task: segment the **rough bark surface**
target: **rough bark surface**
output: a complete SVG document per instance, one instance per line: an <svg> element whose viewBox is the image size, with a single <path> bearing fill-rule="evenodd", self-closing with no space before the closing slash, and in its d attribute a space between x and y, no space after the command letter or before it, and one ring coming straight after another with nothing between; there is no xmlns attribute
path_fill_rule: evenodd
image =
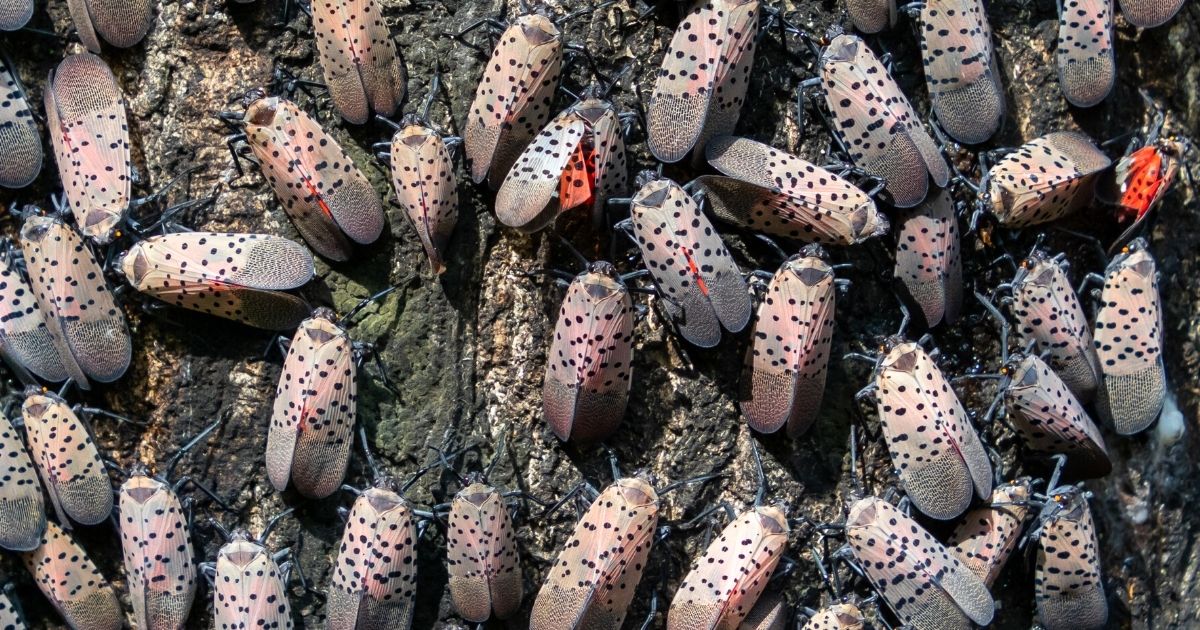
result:
<svg viewBox="0 0 1200 630"><path fill-rule="evenodd" d="M402 479L432 459L447 433L478 444L458 469L478 470L506 444L491 481L502 488L556 499L584 480L602 488L612 479L603 449L560 444L541 419L541 381L561 288L523 273L536 268L573 268L573 259L545 233L528 237L499 227L489 211L491 193L463 182L460 217L444 276L432 278L415 234L400 210L391 207L386 235L346 264L320 263L310 298L345 312L362 298L395 282L404 287L362 315L351 335L375 346L394 392L384 386L377 366L368 360L361 379L359 415L380 458ZM273 513L295 506L270 539L274 548L291 547L311 587L326 589L342 529L337 509L352 500L347 493L316 502L272 490L263 471L263 447L281 361L269 334L177 310L144 311L131 293L127 309L134 336L134 363L123 380L89 394L85 401L146 422L143 427L95 420L100 445L121 465L162 460L208 423L223 420L213 437L183 460L180 471L206 483L237 509L225 514L197 493L196 536L199 555L212 561L221 542L208 519L258 530ZM239 98L248 88L268 84L277 66L305 79L321 80L309 18L294 9L284 25L282 2L163 2L146 41L132 49L104 51L127 95L140 195L191 167L190 196L216 195L215 203L189 220L198 229L260 231L300 238L259 174L236 172L222 138L231 132L214 114L240 108ZM834 358L821 416L810 434L792 443L781 435L753 436L739 416L735 395L748 335L728 336L716 350L684 352L655 308L637 323L633 389L626 419L609 444L624 471L647 470L663 483L716 472L721 478L669 494L662 519L676 525L719 501L748 506L756 488L750 440L762 448L772 497L815 521L840 522L849 485L847 435L856 418L851 397L868 379L867 367ZM1189 427L1182 441L1164 446L1153 430L1127 439L1105 431L1116 469L1107 479L1089 483L1100 539L1113 627L1184 628L1200 625L1200 522L1193 513L1200 496L1200 472L1191 457L1200 445L1194 428L1200 397L1194 378L1200 359L1200 220L1191 179L1185 176L1160 209L1151 245L1162 272L1168 373ZM989 146L1013 146L1055 129L1081 129L1100 141L1141 129L1151 118L1136 90L1147 87L1165 107L1168 133L1193 137L1200 121L1199 7L1193 2L1164 27L1140 33L1117 18L1119 81L1112 97L1090 111L1070 108L1058 90L1053 54L1058 20L1052 3L1003 0L988 7L1010 108L1005 127ZM436 64L441 69L446 94L434 105L433 120L451 131L462 128L484 57L448 36L475 20L500 14L499 0L381 1L410 73L408 112L425 96ZM676 3L663 0L657 13L638 24L639 3L621 0L567 25L568 41L581 43L607 76L632 63L630 76L646 95L679 15ZM774 30L761 43L739 132L818 161L829 135L814 122L802 137L794 115L794 88L812 72L784 53ZM890 241L835 252L854 285L840 300L832 355L875 347L876 337L894 331L900 318L891 293ZM570 506L547 517L529 503L516 519L528 596L517 619L487 627L524 627L538 586L575 523ZM655 548L625 626L639 627L657 590L660 628L668 601L706 539L703 528L676 531ZM995 369L998 355L996 328L970 300L961 324L933 330L943 369L952 375ZM435 525L420 543L416 628L467 628L453 613L445 590L444 537ZM387 173L372 159L370 145L389 136L383 124L354 127L339 120L326 95L297 93L348 150L382 195L391 196ZM1003 253L1021 256L1039 233L994 231L964 241L967 288L991 289L1012 272L990 262ZM74 45L28 32L0 36L39 112L46 74ZM997 582L997 628L1029 627L1033 623L1032 561L1017 557ZM918 50L906 19L876 43L893 54L896 75L920 112L927 112ZM778 582L793 606L819 607L828 600L803 536L792 537L793 572ZM78 530L82 543L127 600L117 538L107 525ZM775 0L790 22L817 33L834 23L848 23L839 2ZM13 554L2 555L0 569L14 581L34 627L61 628ZM865 417L867 486L882 492L892 479L873 411ZM1046 231L1048 248L1069 251L1074 281L1103 267L1091 246L1061 232ZM296 585L291 590L296 627L324 628L323 598ZM60 188L49 156L41 178L28 190L0 192L2 202L43 203ZM430 474L414 485L409 497L425 505L447 501L457 487L452 475ZM777 257L752 238L727 232L742 267L774 269ZM1112 240L1118 231L1106 207L1096 206L1064 225ZM609 251L581 215L558 222L588 256ZM66 34L71 27L65 1L41 5L31 26ZM210 627L211 591L201 588L189 627ZM1047 472L1015 464L1011 434L997 430L1009 474ZM980 416L992 397L991 385L963 390L969 408ZM565 87L577 92L588 82L586 58L577 57ZM640 130L633 130L634 169L653 167ZM639 109L637 93L627 80L614 96L627 111ZM585 6L589 0L552 1L556 16ZM362 485L368 476L357 454L347 482ZM962 151L958 166L976 178L973 154ZM669 165L665 173L686 180L693 172ZM483 29L467 38L491 51ZM787 38L793 53L807 55L797 38ZM1190 158L1184 169L1200 177Z"/></svg>

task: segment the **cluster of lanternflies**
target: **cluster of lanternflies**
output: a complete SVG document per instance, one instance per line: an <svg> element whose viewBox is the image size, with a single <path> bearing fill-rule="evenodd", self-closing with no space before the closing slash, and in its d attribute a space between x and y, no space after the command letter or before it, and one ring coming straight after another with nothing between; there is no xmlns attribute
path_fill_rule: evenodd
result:
<svg viewBox="0 0 1200 630"><path fill-rule="evenodd" d="M755 431L804 434L821 406L839 282L822 246L852 246L893 229L875 199L895 208L895 274L928 327L955 321L962 307L959 229L951 186L966 185L1001 227L1045 224L1094 203L1099 177L1113 169L1118 218L1138 224L1164 195L1178 171L1181 146L1152 132L1115 165L1082 133L1057 132L1035 139L991 165L978 185L958 177L879 57L856 35L806 40L818 55L815 78L802 87L830 128L844 166L825 168L753 140L732 136L746 93L762 11L757 0L701 0L682 20L661 64L645 120L650 151L663 162L706 163L716 170L684 186L647 171L629 187L622 117L598 88L550 120L564 58L560 25L537 9L509 21L483 74L462 138L470 178L496 189L495 214L504 225L534 233L579 206L601 222L616 199L631 215L619 225L639 247L647 272L621 276L609 262L592 262L567 288L550 349L543 393L546 420L559 439L595 443L613 432L624 415L631 378L634 310L626 280L648 274L674 330L695 347L712 348L726 332L754 329L740 388L740 409ZM83 411L37 383L108 383L124 375L132 354L129 331L96 253L127 244L114 266L131 288L160 301L272 330L296 330L283 365L267 439L265 468L274 487L321 499L343 487L356 419L356 353L345 320L290 293L313 279L313 257L303 245L274 235L149 230L131 221L130 141L122 92L100 53L103 44L126 48L143 39L153 18L150 2L122 3L120 16L82 0L68 3L85 52L66 57L46 79L45 119L67 202L55 215L27 208L17 248L6 247L0 279L0 341L5 359L29 386L17 421L0 418L0 546L20 553L39 587L72 628L107 629L126 625L117 595L70 534L71 526L100 524L115 514L137 628L183 628L202 572L213 580L213 614L218 628L293 627L286 585L289 563L264 545L274 519L257 539L241 529L229 534L214 563L197 563L174 469L185 446L155 475L136 465L115 494ZM1042 493L1028 477L1001 484L970 417L929 352L898 335L886 341L862 398L872 397L906 503L931 518L961 522L944 544L889 501L870 496L853 503L844 524L844 556L902 622L921 629L988 625L995 614L990 586L1018 543L1036 543L1037 620L1048 629L1103 626L1108 615L1087 493L1058 481L1106 476L1112 465L1086 404L1121 435L1141 432L1157 419L1167 398L1156 265L1140 238L1127 244L1106 268L1094 328L1067 279L1062 258L1034 250L1011 281L999 288L1024 348L1003 357L989 419L1002 410L1031 456L1057 459L1056 473ZM311 116L285 98L253 90L246 99L236 154L256 162L309 248L339 262L382 234L383 204L359 168ZM532 607L532 628L620 628L655 539L660 494L650 481L632 475L599 492L555 562ZM356 493L329 586L326 613L330 629L411 627L415 590L415 510L394 478L377 472L374 487ZM785 509L756 503L722 530L685 577L665 618L668 629L783 628L789 616L782 597L761 597L786 548L790 525ZM983 143L999 128L1006 105L980 0L930 0L914 10L936 129L963 143ZM506 496L474 475L448 507L447 558L452 605L469 622L511 617L525 595ZM392 115L404 97L404 73L379 8L372 2L315 1L311 13L325 81L337 111L352 124ZM398 126L386 153L397 201L406 211L437 274L458 216L452 144L424 115L408 114ZM1062 7L1057 58L1061 87L1072 104L1092 106L1108 95L1114 80L1110 1L1078 0ZM3 65L6 99L0 106L0 186L22 187L36 178L42 163L41 137L14 70ZM705 210L726 225L807 244L771 277L758 301ZM897 9L889 0L848 2L857 29L872 34L895 22ZM865 620L852 601L809 612L808 628L861 628ZM1182 4L1123 0L1126 19L1146 28L1167 21ZM0 6L0 28L17 29L30 17L32 2ZM2 595L0 627L23 627L12 602ZM998 308L983 300L1006 334L1009 324ZM46 518L47 495L58 523Z"/></svg>

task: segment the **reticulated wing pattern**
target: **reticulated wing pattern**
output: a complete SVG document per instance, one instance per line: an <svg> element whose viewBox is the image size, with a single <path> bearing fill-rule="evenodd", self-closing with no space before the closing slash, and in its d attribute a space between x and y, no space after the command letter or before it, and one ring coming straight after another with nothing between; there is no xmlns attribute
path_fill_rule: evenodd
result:
<svg viewBox="0 0 1200 630"><path fill-rule="evenodd" d="M131 176L129 135L123 95L109 67L97 56L87 53L67 56L49 76L44 98L48 130L58 165L60 179L77 225L88 237L100 244L108 243L130 204Z"/></svg>
<svg viewBox="0 0 1200 630"><path fill-rule="evenodd" d="M40 590L72 628L95 630L119 630L125 626L125 616L108 580L100 574L95 565L75 540L56 523L50 521L37 549L20 554L27 569Z"/></svg>
<svg viewBox="0 0 1200 630"><path fill-rule="evenodd" d="M15 551L29 551L38 546L46 527L46 518L41 485L38 479L38 473L21 437L8 418L0 414L0 547Z"/></svg>
<svg viewBox="0 0 1200 630"><path fill-rule="evenodd" d="M1159 416L1167 388L1162 353L1162 310L1155 261L1145 247L1144 241L1136 241L1136 247L1114 259L1108 267L1095 324L1095 347L1103 379L1097 399L1097 410L1105 420L1112 423L1120 434L1136 433L1147 427Z"/></svg>
<svg viewBox="0 0 1200 630"><path fill-rule="evenodd" d="M34 2L31 0L6 0L0 3L0 31L14 31L20 29L29 21L32 16L34 8Z"/></svg>
<svg viewBox="0 0 1200 630"><path fill-rule="evenodd" d="M1036 253L1027 264L1027 276L1015 285L1013 291L1013 313L1016 319L1018 331L1025 342L1033 342L1038 353L1048 353L1048 361L1080 401L1085 403L1091 400L1098 385L1099 366L1086 316L1061 264L1055 259Z"/></svg>
<svg viewBox="0 0 1200 630"><path fill-rule="evenodd" d="M364 124L373 112L389 117L404 97L405 77L385 20L375 0L319 0L312 5L312 15L316 41L325 80L336 108L348 122Z"/></svg>
<svg viewBox="0 0 1200 630"><path fill-rule="evenodd" d="M1076 132L1054 132L1025 144L992 166L987 177L989 196L993 213L1001 224L1012 229L1056 220L1090 203L1094 194L1094 175L1109 166L1110 160L1085 136Z"/></svg>
<svg viewBox="0 0 1200 630"><path fill-rule="evenodd" d="M1004 392L1006 406L1010 414L1010 420L1030 450L1044 454L1062 454L1068 458L1062 472L1069 478L1099 478L1108 474L1112 467L1102 435L1074 394L1052 368L1037 355L1028 355L1023 358L1011 376L1012 382Z"/></svg>
<svg viewBox="0 0 1200 630"><path fill-rule="evenodd" d="M594 221L602 220L606 202L610 197L625 196L629 194L627 155L622 126L616 112L609 103L602 101L585 101L579 105L580 112L587 118L591 110L600 112L591 118L591 146L594 159L594 178L591 192L593 203L592 209Z"/></svg>
<svg viewBox="0 0 1200 630"><path fill-rule="evenodd" d="M525 148L506 176L496 195L495 208L497 219L505 225L529 232L538 230L550 224L557 215L561 199L556 200L562 178L573 156L581 145L587 125L573 110L567 110L548 124Z"/></svg>
<svg viewBox="0 0 1200 630"><path fill-rule="evenodd" d="M914 302L919 306L927 326L932 327L943 321L950 323L956 321L962 305L962 278L958 220L954 211L953 201L948 189L942 189L913 209L902 212L899 224L893 276L901 282Z"/></svg>
<svg viewBox="0 0 1200 630"><path fill-rule="evenodd" d="M1038 621L1047 628L1103 628L1109 615L1100 572L1100 562L1093 520L1083 492L1077 488L1070 487L1053 492L1054 511L1042 525L1036 559L1034 582Z"/></svg>
<svg viewBox="0 0 1200 630"><path fill-rule="evenodd" d="M26 428L30 452L56 509L77 522L87 525L97 524L108 518L113 508L113 492L107 472L87 426L62 400L49 394L28 396L23 405L22 413Z"/></svg>
<svg viewBox="0 0 1200 630"><path fill-rule="evenodd" d="M1079 107L1091 107L1105 99L1113 89L1116 77L1115 51L1112 38L1113 0L1062 0L1056 55L1060 85L1065 98L1072 104Z"/></svg>
<svg viewBox="0 0 1200 630"><path fill-rule="evenodd" d="M18 268L11 259L4 262L4 267L0 269L0 345L8 356L39 377L52 382L61 382L67 378L67 374L34 293Z"/></svg>
<svg viewBox="0 0 1200 630"><path fill-rule="evenodd" d="M455 608L464 619L474 622L484 622L494 613L499 620L509 618L519 607L524 588L519 568L514 529L502 496L492 487L473 483L456 496L452 504L448 532L447 565L449 576L449 589Z"/></svg>
<svg viewBox="0 0 1200 630"><path fill-rule="evenodd" d="M886 502L875 497L869 497L861 500L852 507L847 522L847 538L855 557L873 587L904 622L919 628L968 627L971 622L984 626L990 623L994 614L994 601L984 584L945 547L916 522Z"/></svg>
<svg viewBox="0 0 1200 630"><path fill-rule="evenodd" d="M990 588L1018 543L1029 511L1030 485L1026 479L996 487L991 505L974 509L968 512L950 536L947 544L954 555Z"/></svg>
<svg viewBox="0 0 1200 630"><path fill-rule="evenodd" d="M1140 28L1152 28L1162 25L1172 18L1183 6L1185 0L1117 0L1123 16L1130 24Z"/></svg>
<svg viewBox="0 0 1200 630"><path fill-rule="evenodd" d="M189 530L185 522L186 515L175 492L164 483L143 475L134 475L122 485L119 494L119 527L125 569L128 577L130 596L138 628L182 628L191 609L196 583L196 573Z"/></svg>
<svg viewBox="0 0 1200 630"><path fill-rule="evenodd" d="M895 25L897 18L897 10L894 0L846 0L846 9L855 28L859 31L866 34L874 34Z"/></svg>
<svg viewBox="0 0 1200 630"><path fill-rule="evenodd" d="M416 584L415 530L409 505L396 493L386 489L372 488L360 495L352 506L334 567L328 607L331 628L349 630L363 624L375 628L410 628L412 618Z"/></svg>
<svg viewBox="0 0 1200 630"><path fill-rule="evenodd" d="M458 203L457 182L452 158L443 141L432 129L419 125L410 125L396 133L392 141L390 162L393 185L398 200L418 234L435 275L445 271L445 250L458 218Z"/></svg>
<svg viewBox="0 0 1200 630"><path fill-rule="evenodd" d="M921 13L921 49L926 82L934 110L944 129L953 137L963 142L974 144L985 141L998 129L1005 112L1004 92L994 65L990 26L981 0L934 0L925 3Z"/></svg>
<svg viewBox="0 0 1200 630"><path fill-rule="evenodd" d="M0 58L0 114L0 187L11 188L21 188L31 183L40 174L43 162L42 141L27 98L14 69ZM0 30L12 30L3 28L5 20L13 17L4 13L14 3L0 3ZM31 12L33 5L30 1L27 5Z"/></svg>

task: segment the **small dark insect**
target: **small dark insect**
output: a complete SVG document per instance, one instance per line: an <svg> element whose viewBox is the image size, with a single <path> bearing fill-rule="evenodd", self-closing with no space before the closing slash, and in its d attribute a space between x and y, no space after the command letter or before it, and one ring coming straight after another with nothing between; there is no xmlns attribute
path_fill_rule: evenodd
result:
<svg viewBox="0 0 1200 630"><path fill-rule="evenodd" d="M68 0L67 5L80 40L89 51L98 55L101 51L101 40L117 48L129 48L143 40L154 20L154 3L150 0L128 0L120 2L114 2L103 0Z"/></svg>
<svg viewBox="0 0 1200 630"><path fill-rule="evenodd" d="M40 544L36 549L21 554L24 564L38 587L71 628L75 630L119 630L125 627L125 616L108 579L101 575L87 554L66 531L54 522L49 522Z"/></svg>
<svg viewBox="0 0 1200 630"><path fill-rule="evenodd" d="M6 56L0 54L0 94L4 95L0 102L0 188L22 188L33 182L41 172L43 161L42 140L35 121L24 89L17 73ZM13 30L4 28L5 20L14 17L5 15L4 7L0 5L0 30ZM29 1L28 6L31 12L33 4Z"/></svg>
<svg viewBox="0 0 1200 630"><path fill-rule="evenodd" d="M323 69L325 81L336 109L349 122L362 125L368 121L372 112L389 117L405 97L407 77L379 5L375 0L318 0L310 5L319 59Z"/></svg>
<svg viewBox="0 0 1200 630"><path fill-rule="evenodd" d="M1058 0L1060 14L1056 55L1060 87L1067 101L1078 107L1092 107L1104 100L1112 91L1116 77L1116 65L1112 34L1113 0Z"/></svg>

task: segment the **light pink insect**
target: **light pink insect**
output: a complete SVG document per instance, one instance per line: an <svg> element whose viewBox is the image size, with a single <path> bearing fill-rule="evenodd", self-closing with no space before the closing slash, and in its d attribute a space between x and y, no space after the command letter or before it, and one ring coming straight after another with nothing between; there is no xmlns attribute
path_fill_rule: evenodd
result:
<svg viewBox="0 0 1200 630"><path fill-rule="evenodd" d="M1091 107L1097 105L1110 94L1115 84L1116 66L1112 27L1114 0L1061 0L1056 56L1060 86L1065 98L1073 105L1080 107Z"/></svg>
<svg viewBox="0 0 1200 630"><path fill-rule="evenodd" d="M125 616L108 579L101 575L86 553L69 534L53 522L49 522L40 544L36 549L21 554L26 567L41 591L73 630L119 630L125 626Z"/></svg>
<svg viewBox="0 0 1200 630"><path fill-rule="evenodd" d="M1033 532L1039 543L1036 559L1034 583L1038 622L1048 630L1089 630L1107 627L1108 607L1101 578L1100 561L1094 523L1084 491L1075 486L1066 486L1049 491L1049 499L1040 516L1038 529Z"/></svg>
<svg viewBox="0 0 1200 630"><path fill-rule="evenodd" d="M927 327L932 327L944 321L949 324L957 320L962 304L962 279L959 228L952 197L948 189L941 189L915 208L902 212L899 224L893 277L902 283L909 296L918 306Z"/></svg>
<svg viewBox="0 0 1200 630"><path fill-rule="evenodd" d="M150 476L144 466L137 465L119 490L119 526L124 561L136 624L138 630L179 630L183 628L190 612L195 594L197 573L190 531L186 522L186 515L174 488L160 480Z"/></svg>
<svg viewBox="0 0 1200 630"><path fill-rule="evenodd" d="M955 139L968 144L976 144L986 141L999 129L1005 114L1005 97L998 66L995 61L986 11L981 0L925 0L920 16L921 49L926 84L933 110L944 130Z"/></svg>
<svg viewBox="0 0 1200 630"><path fill-rule="evenodd" d="M42 171L43 157L42 140L23 86L15 69L10 66L7 59L0 55L0 93L5 96L0 102L0 188L22 188L33 182ZM5 15L6 7L11 10L11 3L2 3L0 7L0 30L11 30L4 28L6 20L11 20L19 16ZM26 4L32 10L33 2Z"/></svg>
<svg viewBox="0 0 1200 630"><path fill-rule="evenodd" d="M14 551L28 551L36 548L45 531L47 523L41 485L33 462L19 434L7 417L0 413L0 547Z"/></svg>
<svg viewBox="0 0 1200 630"><path fill-rule="evenodd" d="M113 489L105 467L89 428L63 400L54 394L30 387L22 407L23 419L27 433L30 452L61 522L64 526L69 522L66 517L85 525L95 525L108 518L113 509Z"/></svg>
<svg viewBox="0 0 1200 630"><path fill-rule="evenodd" d="M277 561L261 541L254 540L246 530L235 530L227 543L220 548L215 566L213 593L214 627L220 630L239 630L249 628L273 628L279 630L289 630L294 627L285 581L285 575Z"/></svg>
<svg viewBox="0 0 1200 630"><path fill-rule="evenodd" d="M387 23L376 0L318 0L311 5L313 27L324 78L335 107L346 120L354 124L364 124L373 112L390 117L405 95L407 76L396 52Z"/></svg>
<svg viewBox="0 0 1200 630"><path fill-rule="evenodd" d="M481 623L493 616L499 619L509 619L519 610L524 594L524 588L514 528L503 494L484 481L482 476L468 477L469 484L457 493L452 501L447 534L447 565L449 576L448 588L455 610L467 621Z"/></svg>
<svg viewBox="0 0 1200 630"><path fill-rule="evenodd" d="M1001 485L995 489L990 505L973 509L964 516L947 541L950 551L990 589L1019 541L1031 509L1030 502L1032 491L1029 478L1021 478L1014 482Z"/></svg>
<svg viewBox="0 0 1200 630"><path fill-rule="evenodd" d="M8 362L32 373L38 377L53 382L66 381L67 373L33 291L30 287L12 254L3 257L3 266L0 270L0 351Z"/></svg>
<svg viewBox="0 0 1200 630"><path fill-rule="evenodd" d="M424 248L434 273L439 275L445 271L445 250L458 218L459 203L454 163L443 139L438 132L415 116L408 115L392 138L389 161L393 185L399 205L403 206Z"/></svg>
<svg viewBox="0 0 1200 630"><path fill-rule="evenodd" d="M281 237L257 234L186 232L151 237L137 243L119 259L117 267L134 289L175 306L201 312L271 330L287 330L296 326L311 313L311 307L302 299L285 291L298 288L310 281L314 274L313 257L303 246Z"/></svg>
<svg viewBox="0 0 1200 630"><path fill-rule="evenodd" d="M1061 131L1048 134L1027 143L1007 155L989 169L985 182L986 194L981 197L1001 225L1011 228L1019 228L1056 220L1089 205L1094 198L1097 175L1110 165L1111 161L1087 136L1076 132Z"/></svg>

